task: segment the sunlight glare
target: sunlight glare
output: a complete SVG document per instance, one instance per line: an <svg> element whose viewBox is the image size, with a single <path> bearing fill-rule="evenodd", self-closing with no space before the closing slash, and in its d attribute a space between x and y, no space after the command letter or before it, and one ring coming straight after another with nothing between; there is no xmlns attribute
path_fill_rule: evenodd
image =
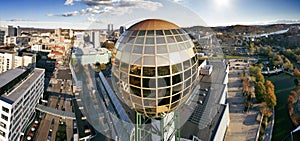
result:
<svg viewBox="0 0 300 141"><path fill-rule="evenodd" d="M230 3L230 0L214 0L215 4L219 7L228 7Z"/></svg>

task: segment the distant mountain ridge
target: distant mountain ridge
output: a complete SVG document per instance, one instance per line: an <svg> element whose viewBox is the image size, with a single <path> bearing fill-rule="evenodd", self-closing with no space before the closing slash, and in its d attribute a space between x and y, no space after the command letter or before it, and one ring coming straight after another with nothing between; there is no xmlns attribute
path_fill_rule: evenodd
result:
<svg viewBox="0 0 300 141"><path fill-rule="evenodd" d="M281 30L285 30L291 27L292 26L300 26L300 23L296 23L298 24L278 24L260 25L240 25L224 26L212 27L196 26L185 28L183 28L189 31L200 31L207 32L211 31L224 33L228 32L235 33L251 33L257 31L261 32L262 33L266 33L275 32Z"/></svg>

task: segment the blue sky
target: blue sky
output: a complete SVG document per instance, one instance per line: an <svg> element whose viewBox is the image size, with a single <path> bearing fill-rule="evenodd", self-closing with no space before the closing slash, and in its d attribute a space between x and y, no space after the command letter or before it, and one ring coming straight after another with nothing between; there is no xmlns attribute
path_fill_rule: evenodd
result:
<svg viewBox="0 0 300 141"><path fill-rule="evenodd" d="M300 20L300 0L172 0L177 2L176 3L166 0L110 0L114 2L102 2L105 0L23 0L7 0L1 1L0 10L0 20L2 21L15 19L20 20L39 21L80 23L93 21L105 25L108 23L113 23L117 25L120 25L143 18L161 18L176 22L181 26L200 25L205 24L211 26L241 24L259 24L279 20Z"/></svg>

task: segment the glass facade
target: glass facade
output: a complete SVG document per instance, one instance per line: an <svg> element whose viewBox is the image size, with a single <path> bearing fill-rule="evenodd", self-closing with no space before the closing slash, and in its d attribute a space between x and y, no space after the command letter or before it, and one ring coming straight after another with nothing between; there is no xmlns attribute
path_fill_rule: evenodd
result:
<svg viewBox="0 0 300 141"><path fill-rule="evenodd" d="M176 109L180 105L186 101L194 87L193 83L197 83L197 62L194 50L194 45L186 32L179 28L168 30L161 29L153 30L128 30L123 33L116 45L117 53L113 67L113 75L114 85L117 90L120 91L120 98L135 110L149 117L160 117Z"/></svg>

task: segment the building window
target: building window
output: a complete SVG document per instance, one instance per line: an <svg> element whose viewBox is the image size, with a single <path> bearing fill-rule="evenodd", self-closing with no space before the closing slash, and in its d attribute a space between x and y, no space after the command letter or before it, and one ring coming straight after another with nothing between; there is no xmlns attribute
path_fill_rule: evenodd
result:
<svg viewBox="0 0 300 141"><path fill-rule="evenodd" d="M7 121L8 121L8 117L2 114L1 113L1 118Z"/></svg>
<svg viewBox="0 0 300 141"><path fill-rule="evenodd" d="M4 128L6 128L6 124L2 122L0 122L0 126Z"/></svg>
<svg viewBox="0 0 300 141"><path fill-rule="evenodd" d="M1 130L0 131L0 135L4 137L5 137L5 132Z"/></svg>
<svg viewBox="0 0 300 141"><path fill-rule="evenodd" d="M7 113L9 113L9 109L5 107L2 107L2 111L3 111Z"/></svg>

